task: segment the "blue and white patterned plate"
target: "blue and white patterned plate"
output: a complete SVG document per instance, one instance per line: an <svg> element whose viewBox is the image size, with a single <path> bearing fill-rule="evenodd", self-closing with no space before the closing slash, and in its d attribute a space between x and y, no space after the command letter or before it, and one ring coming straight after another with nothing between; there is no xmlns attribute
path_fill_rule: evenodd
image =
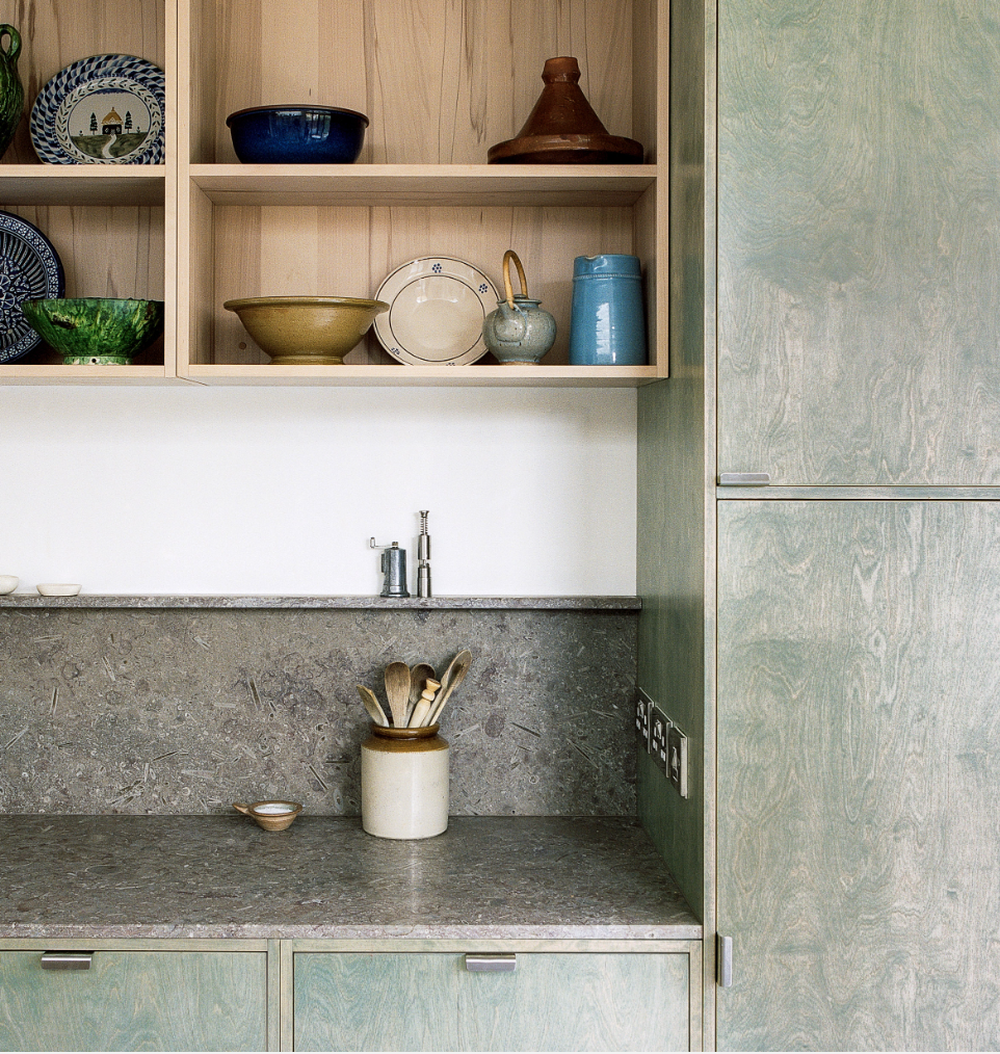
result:
<svg viewBox="0 0 1000 1054"><path fill-rule="evenodd" d="M41 90L32 109L29 127L33 146L41 161L57 164L161 164L164 156L165 79L163 71L148 60L134 56L106 54L77 61L56 74Z"/></svg>
<svg viewBox="0 0 1000 1054"><path fill-rule="evenodd" d="M492 283L479 269L464 261L448 257L422 257L402 265L386 276L375 297L390 304L389 310L376 317L373 327L378 340L391 356L408 365L465 365L480 359L487 351L482 335L483 321L496 308L498 296Z"/></svg>
<svg viewBox="0 0 1000 1054"><path fill-rule="evenodd" d="M41 343L41 337L29 326L19 307L24 300L37 298L61 298L64 293L64 274L61 262L53 246L35 226L13 214L0 211L0 363L11 363L25 356Z"/></svg>

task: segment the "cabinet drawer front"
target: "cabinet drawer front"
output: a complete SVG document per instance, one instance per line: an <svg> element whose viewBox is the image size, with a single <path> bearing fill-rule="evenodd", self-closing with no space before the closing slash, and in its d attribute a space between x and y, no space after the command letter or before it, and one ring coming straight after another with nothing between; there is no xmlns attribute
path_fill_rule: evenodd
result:
<svg viewBox="0 0 1000 1054"><path fill-rule="evenodd" d="M518 953L515 972L469 972L460 953L297 953L294 958L295 1050L494 1050L525 1051L570 1050L687 1050L689 1045L688 956L672 954Z"/></svg>
<svg viewBox="0 0 1000 1054"><path fill-rule="evenodd" d="M262 952L137 952L95 951L89 970L42 970L40 951L0 952L0 1050L262 1050L266 1048L266 955Z"/></svg>

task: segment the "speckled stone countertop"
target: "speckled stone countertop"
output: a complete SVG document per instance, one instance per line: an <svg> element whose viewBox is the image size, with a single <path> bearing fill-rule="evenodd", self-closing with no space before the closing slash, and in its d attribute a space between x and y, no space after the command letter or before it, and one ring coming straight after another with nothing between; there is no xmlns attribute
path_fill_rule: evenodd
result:
<svg viewBox="0 0 1000 1054"><path fill-rule="evenodd" d="M301 817L285 832L267 833L236 813L231 816L0 816L0 938L138 938L143 937L368 939L407 938L482 939L700 939L703 933L643 829L631 818L507 817L454 817L443 835L420 841L389 841L364 834L359 818Z"/></svg>
<svg viewBox="0 0 1000 1054"><path fill-rule="evenodd" d="M34 593L21 592L0 596L0 607L65 607L91 609L125 608L256 609L332 609L447 610L579 610L639 611L642 599L632 596L461 597L389 598L378 596L227 596L194 595L186 596L159 594L137 595L91 595L84 593L68 597L44 597Z"/></svg>

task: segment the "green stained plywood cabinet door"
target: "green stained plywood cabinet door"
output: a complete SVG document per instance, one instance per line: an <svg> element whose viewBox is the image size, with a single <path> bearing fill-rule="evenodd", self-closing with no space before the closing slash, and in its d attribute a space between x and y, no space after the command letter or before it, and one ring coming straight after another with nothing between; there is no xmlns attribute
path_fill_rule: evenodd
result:
<svg viewBox="0 0 1000 1054"><path fill-rule="evenodd" d="M688 956L671 954L518 953L515 973L470 973L465 969L463 955L446 953L309 953L294 956L294 1045L296 1050L415 1051L542 1051L689 1050Z"/></svg>
<svg viewBox="0 0 1000 1054"><path fill-rule="evenodd" d="M773 483L793 485L995 485L1000 483L1000 27L995 0L778 0L772 4L725 0L718 7L718 354L719 472L768 471Z"/></svg>
<svg viewBox="0 0 1000 1054"><path fill-rule="evenodd" d="M39 951L0 951L0 1050L17 1051L265 1050L267 1046L266 953L95 951L89 970L43 971Z"/></svg>
<svg viewBox="0 0 1000 1054"><path fill-rule="evenodd" d="M1000 1050L1000 1043L1000 502L743 501L719 503L718 802L718 929L734 941L734 984L716 992L719 1050Z"/></svg>

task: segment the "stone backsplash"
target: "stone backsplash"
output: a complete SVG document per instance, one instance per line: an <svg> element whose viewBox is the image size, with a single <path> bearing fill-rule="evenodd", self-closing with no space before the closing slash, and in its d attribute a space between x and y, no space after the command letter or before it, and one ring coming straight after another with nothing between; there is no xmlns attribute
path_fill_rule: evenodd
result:
<svg viewBox="0 0 1000 1054"><path fill-rule="evenodd" d="M440 672L463 646L473 651L472 669L443 712L441 733L451 744L451 813L458 815L633 815L635 811L635 747L633 726L638 612L634 606L552 609L413 607L278 608L229 606L201 607L191 603L168 607L3 606L0 610L0 813L166 814L228 812L232 802L278 797L301 801L312 814L357 815L360 811L360 744L368 734L368 720L354 685L366 683L384 700L381 673L389 660L428 661Z"/></svg>

